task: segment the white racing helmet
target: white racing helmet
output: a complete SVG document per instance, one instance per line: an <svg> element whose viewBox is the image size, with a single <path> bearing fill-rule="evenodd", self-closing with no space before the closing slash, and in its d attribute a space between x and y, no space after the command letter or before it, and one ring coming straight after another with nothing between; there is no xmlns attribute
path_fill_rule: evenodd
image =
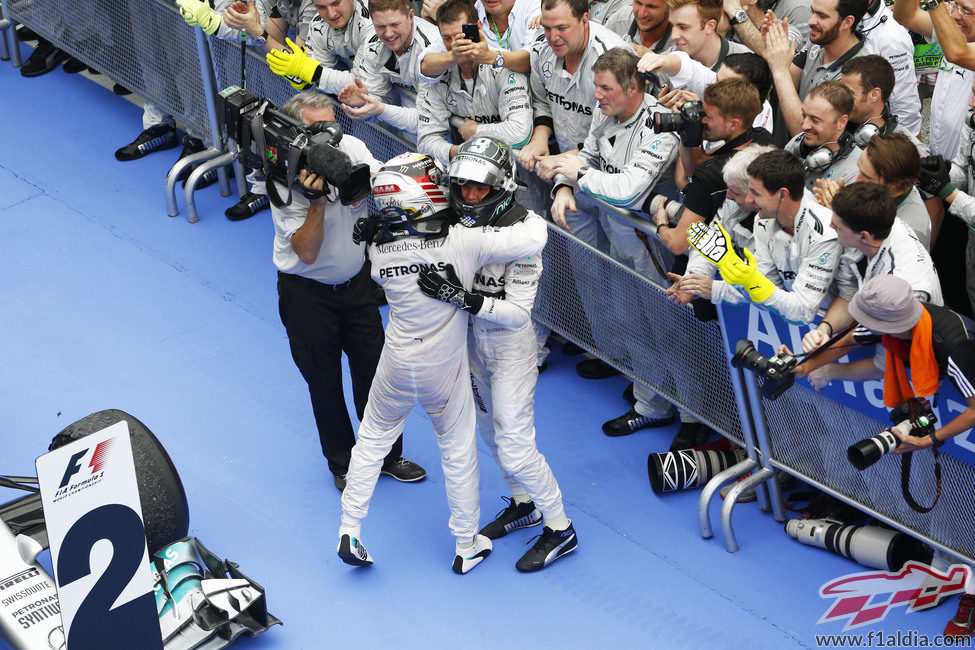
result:
<svg viewBox="0 0 975 650"><path fill-rule="evenodd" d="M420 236L431 238L445 235L449 222L449 204L446 193L446 177L441 166L431 156L415 153L404 153L388 161L371 179L373 197L379 212L379 230L374 243L384 243L401 237Z"/></svg>
<svg viewBox="0 0 975 650"><path fill-rule="evenodd" d="M488 225L504 225L503 218L515 206L514 195L517 185L514 176L514 158L512 150L506 143L496 138L484 136L476 136L462 145L450 163L448 173L450 180L450 205L458 222L467 227L476 227ZM490 190L481 202L469 203L463 199L461 186L471 182L479 183L490 186Z"/></svg>

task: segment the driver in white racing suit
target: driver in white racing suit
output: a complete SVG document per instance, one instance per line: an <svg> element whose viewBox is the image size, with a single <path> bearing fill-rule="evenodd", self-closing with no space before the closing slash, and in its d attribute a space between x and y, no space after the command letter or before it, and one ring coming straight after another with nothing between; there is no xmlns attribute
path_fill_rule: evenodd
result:
<svg viewBox="0 0 975 650"><path fill-rule="evenodd" d="M431 157L418 154L404 154L391 159L372 179L373 194L381 213L377 223L364 218L355 225L354 237L374 243L369 248L373 277L384 289L390 308L385 342L352 454L343 497L338 553L344 562L362 567L373 562L360 539L361 521L366 515L385 455L403 429L406 418L415 404L420 404L431 419L441 452L450 517L449 526L457 541L453 569L457 574L467 572L492 552L491 539L478 534L479 512L474 403L469 384L467 345L468 314L424 295L417 286L417 276L422 269L455 270L463 287L472 287L475 271L484 265L537 255L545 244L547 232L544 220L532 214L522 222L503 229L486 227L474 230L458 226L448 228L445 220L448 203L442 184L444 176Z"/></svg>
<svg viewBox="0 0 975 650"><path fill-rule="evenodd" d="M511 491L512 496L498 517L481 529L480 534L495 540L514 530L544 522L543 534L515 565L520 572L538 571L578 546L574 528L564 512L561 491L546 460L536 447L533 403L537 377L535 336L530 315L543 265L538 255L485 266L475 274L473 292L465 292L455 279L445 277L432 268L420 273L420 287L427 295L454 303L458 292L465 297L464 310L472 314L469 340L470 364L478 428ZM507 227L533 215L515 201L514 154L504 140L477 136L461 147L449 166L451 215L468 228L488 226Z"/></svg>

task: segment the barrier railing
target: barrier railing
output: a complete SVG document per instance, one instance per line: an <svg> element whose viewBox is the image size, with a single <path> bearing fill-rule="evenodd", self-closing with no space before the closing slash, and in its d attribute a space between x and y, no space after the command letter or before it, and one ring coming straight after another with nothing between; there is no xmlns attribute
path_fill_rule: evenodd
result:
<svg viewBox="0 0 975 650"><path fill-rule="evenodd" d="M946 478L940 504L927 516L911 511L901 499L899 473L883 461L863 472L856 472L845 459L846 446L883 428L883 421L797 385L773 403L758 396L750 373L743 376L728 363L736 332L751 333L754 322L764 319L785 330L786 325L767 314L756 318L757 308L721 310L721 322L700 322L689 308L670 303L658 281L641 275L551 225L534 317L705 422L730 439L746 447L749 459L713 478L702 493L698 513L702 536L711 536L708 506L719 484L753 467L756 473L736 486L722 508L722 527L728 551L738 550L730 519L737 494L753 485L759 487L760 503L783 519L782 501L773 480L770 500L763 484L775 468L788 472L927 542L971 561L975 558L975 513L968 503L975 467L960 459L942 454ZM121 2L56 3L51 0L2 0L5 18L24 23L76 57L102 71L171 114L210 145L217 165L229 160L216 126L212 92L240 82L240 44L209 38L187 27L173 6L160 0L128 0ZM384 161L413 147L410 141L377 124L349 120L337 110L344 131L363 140L376 158ZM248 51L247 87L279 105L295 92L285 80L272 74L260 56ZM930 454L918 454L912 487L922 502L932 499L927 480L931 475ZM645 220L601 203L599 207L653 238ZM6 44L13 41L9 22L0 22ZM188 183L187 207L193 217L192 183ZM17 65L19 53L7 52Z"/></svg>

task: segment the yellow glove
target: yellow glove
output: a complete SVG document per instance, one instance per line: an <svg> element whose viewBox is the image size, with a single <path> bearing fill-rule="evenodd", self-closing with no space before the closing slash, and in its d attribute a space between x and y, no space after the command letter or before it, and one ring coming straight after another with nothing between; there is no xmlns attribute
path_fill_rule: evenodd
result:
<svg viewBox="0 0 975 650"><path fill-rule="evenodd" d="M308 57L303 47L298 47L290 38L286 38L286 44L293 51L272 50L265 56L272 73L288 78L294 87L299 90L312 83L316 71L320 67L320 63ZM297 85L299 81L306 82L301 86Z"/></svg>
<svg viewBox="0 0 975 650"><path fill-rule="evenodd" d="M188 25L193 26L200 26L206 35L211 35L216 32L220 25L221 21L221 16L211 8L207 2L203 0L177 0L177 4L180 10L182 16Z"/></svg>
<svg viewBox="0 0 975 650"><path fill-rule="evenodd" d="M741 286L749 295L753 302L760 303L768 299L776 289L775 285L759 271L753 254L746 249L743 251L746 259L742 260L735 252L731 237L716 218L711 228L702 222L692 223L688 231L688 242L703 256L718 267L723 279L730 284Z"/></svg>

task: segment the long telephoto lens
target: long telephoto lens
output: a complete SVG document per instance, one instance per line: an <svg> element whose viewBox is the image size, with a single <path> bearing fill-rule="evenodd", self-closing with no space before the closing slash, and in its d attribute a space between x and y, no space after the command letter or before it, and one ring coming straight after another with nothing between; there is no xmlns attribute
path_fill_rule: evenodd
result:
<svg viewBox="0 0 975 650"><path fill-rule="evenodd" d="M861 471L877 462L880 458L894 449L899 443L898 438L888 429L875 436L862 440L850 446L847 452L848 460L856 469ZM898 425L897 429L902 430L902 425L906 425L905 435L909 433L911 426L909 421Z"/></svg>
<svg viewBox="0 0 975 650"><path fill-rule="evenodd" d="M648 472L652 490L657 494L695 488L703 485L715 475L746 457L745 451L741 449L720 451L686 449L673 452L659 453L651 453L648 457Z"/></svg>
<svg viewBox="0 0 975 650"><path fill-rule="evenodd" d="M904 533L876 526L866 526L846 525L825 519L808 520L792 519L786 523L785 530L792 537L805 544L825 549L835 554L849 558L864 566L894 571L900 570L908 560L927 562L931 560L931 552L928 547Z"/></svg>

